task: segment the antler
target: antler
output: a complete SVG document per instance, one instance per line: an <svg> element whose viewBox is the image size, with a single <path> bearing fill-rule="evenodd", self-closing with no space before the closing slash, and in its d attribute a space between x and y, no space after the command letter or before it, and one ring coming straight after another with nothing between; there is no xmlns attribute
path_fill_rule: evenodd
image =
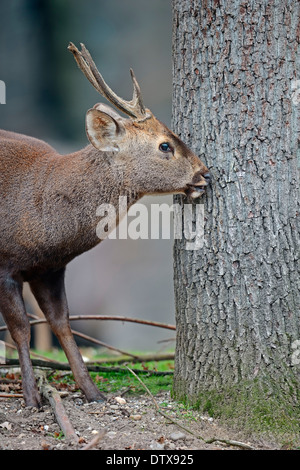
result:
<svg viewBox="0 0 300 470"><path fill-rule="evenodd" d="M131 101L127 101L117 96L106 83L97 68L89 52L83 44L81 44L81 52L71 41L68 48L72 52L79 67L97 91L115 106L129 116L134 119L139 121L147 119L149 117L143 104L140 88L132 69L130 71L133 84L133 97Z"/></svg>

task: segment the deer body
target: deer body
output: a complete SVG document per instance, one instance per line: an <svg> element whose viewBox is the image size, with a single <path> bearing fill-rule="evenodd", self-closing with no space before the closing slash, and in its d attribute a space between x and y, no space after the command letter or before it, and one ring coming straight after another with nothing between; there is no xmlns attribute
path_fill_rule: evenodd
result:
<svg viewBox="0 0 300 470"><path fill-rule="evenodd" d="M131 119L125 119L107 105L99 104L86 113L86 131L91 144L79 151L66 155L60 155L49 145L37 139L6 131L0 131L0 310L17 345L22 373L24 399L27 405L40 406L40 401L29 356L30 328L22 296L22 283L27 281L41 308L68 357L76 382L89 400L100 400L105 399L91 380L72 335L68 319L68 309L64 285L65 267L73 258L97 245L100 241L95 233L99 219L96 214L98 205L108 202L118 208L119 196L127 196L128 208L145 194L184 193L192 197L201 196L209 179L208 169L185 145L180 139L143 107L138 85L133 74L134 96L132 102L126 102L115 95L105 83L84 46L80 53L75 46L69 45L79 66L98 91L120 109L129 115Z"/></svg>
<svg viewBox="0 0 300 470"><path fill-rule="evenodd" d="M7 160L0 159L0 181L1 193L0 216L3 223L0 227L1 240L0 257L2 267L6 252L8 254L7 263L13 274L22 273L22 279L27 282L36 275L51 269L57 269L63 267L76 256L92 248L99 243L96 233L96 210L99 204L108 201L117 206L119 187L115 184L120 182L119 174L106 159L101 160L93 158L93 154L97 152L92 145L76 153L68 155L58 155L54 149L40 141L16 134L0 131L1 155L7 151L10 171L8 175L5 165ZM7 187L7 195L1 191ZM17 157L12 160L13 150ZM132 200L133 203L138 199L138 195ZM13 259L17 260L14 266Z"/></svg>

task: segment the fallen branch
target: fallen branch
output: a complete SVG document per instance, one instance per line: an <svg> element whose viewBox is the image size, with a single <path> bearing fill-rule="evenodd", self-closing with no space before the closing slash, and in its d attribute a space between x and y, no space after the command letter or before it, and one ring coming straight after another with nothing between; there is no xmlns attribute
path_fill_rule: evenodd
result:
<svg viewBox="0 0 300 470"><path fill-rule="evenodd" d="M108 349L115 351L123 355L125 355L132 358L133 359L137 358L137 356L125 351L119 349L94 338L74 330L71 330L73 334L89 341L97 344ZM33 353L35 352L30 351L30 354L35 357L48 360L47 359L46 357L39 354ZM5 346L12 349L16 350L17 348L13 345L9 343L4 342Z"/></svg>
<svg viewBox="0 0 300 470"><path fill-rule="evenodd" d="M207 440L201 436L195 433L186 427L182 425L161 411L154 397L148 388L143 382L135 373L135 372L127 366L126 367L137 379L142 385L149 395L153 402L156 409L158 413L171 422L182 429L196 437L197 439L201 440L207 444L210 444L215 442L219 442L249 450L256 450L252 446L242 442L224 439L216 438L218 437L212 438Z"/></svg>
<svg viewBox="0 0 300 470"><path fill-rule="evenodd" d="M150 321L141 319L127 317L121 316L96 315L71 315L69 318L70 321L85 320L92 320L113 321L130 322L135 323L142 324L150 326L163 328L167 329L176 330L176 326L159 322ZM41 323L45 323L48 321L45 319L41 319L35 316L37 318L30 324L35 325Z"/></svg>
<svg viewBox="0 0 300 470"><path fill-rule="evenodd" d="M71 330L73 334L77 336L82 338L99 345L106 348L128 356L132 358L136 358L137 356L128 352L124 351L110 345L87 335L74 330Z"/></svg>
<svg viewBox="0 0 300 470"><path fill-rule="evenodd" d="M47 382L45 372L40 370L35 372L38 381L38 385L41 395L45 397L49 402L52 408L58 423L67 440L73 444L78 444L79 440L71 423L67 415L58 391Z"/></svg>
<svg viewBox="0 0 300 470"><path fill-rule="evenodd" d="M19 394L7 393L0 393L0 398L23 398L23 394Z"/></svg>
<svg viewBox="0 0 300 470"><path fill-rule="evenodd" d="M62 363L33 359L31 360L33 367L46 368L71 371L70 363ZM87 369L92 372L123 372L127 369L120 367L113 367L97 365L94 361L93 363L86 363ZM173 375L173 371L163 371L147 370L133 369L136 373L161 376L164 375ZM0 368L3 368L19 366L20 364L18 359L7 359L5 364L0 364Z"/></svg>
<svg viewBox="0 0 300 470"><path fill-rule="evenodd" d="M130 357L135 358L136 356L126 351L121 350L104 342L97 339L75 330L71 330L73 334L73 335L77 336L94 343L111 350L115 351L121 354L124 354ZM47 319L42 319L36 316L36 315L29 314L27 315L35 319L29 324L34 325L42 323L47 323ZM78 317L73 317L73 319L84 319L85 316L76 316ZM89 316L91 320L93 316ZM70 319L72 318L71 316Z"/></svg>
<svg viewBox="0 0 300 470"><path fill-rule="evenodd" d="M31 350L30 351L30 355L36 358L47 361L48 359L48 357L41 355L36 353ZM5 347L10 349L17 350L17 347L14 345L10 343L4 341L2 342L5 346ZM3 358L3 361L8 361L8 358ZM0 365L3 365L7 362L0 362ZM60 362L58 361L57 361L58 363Z"/></svg>
<svg viewBox="0 0 300 470"><path fill-rule="evenodd" d="M156 362L170 360L174 360L176 354L172 353L161 353L163 354L158 354L146 355L134 356L136 357L130 359L131 364L132 363L143 362L152 362L152 361ZM122 357L118 357L114 358L113 357L109 358L98 359L94 364L112 363L117 364L121 364L129 361L128 357L127 357L123 355Z"/></svg>
<svg viewBox="0 0 300 470"><path fill-rule="evenodd" d="M150 326L174 330L176 330L176 326L159 322L150 321L141 319L121 316L96 315L73 315L69 316L69 321L86 320L91 320L112 321L116 321L136 323ZM29 318L30 317L35 319L29 323L33 326L42 323L47 323L47 319L37 317L36 315L28 314ZM0 326L0 331L6 331L8 327L4 326Z"/></svg>
<svg viewBox="0 0 300 470"><path fill-rule="evenodd" d="M96 372L122 372L126 371L126 369L122 367L112 367L106 366L90 365L90 367L87 363L88 370ZM173 371L161 371L142 369L134 369L135 373L140 374L153 375L158 376L173 375Z"/></svg>
<svg viewBox="0 0 300 470"><path fill-rule="evenodd" d="M142 324L150 326L176 330L176 327L173 325L165 324L160 322L156 322L139 319L130 318L130 317L117 316L95 315L79 315L75 316L69 316L70 321L85 320L110 320L115 321L130 322ZM101 341L77 331L73 330L72 329L72 333L76 336L83 338L89 341L111 350L121 353L133 358L136 358L137 356L125 351L119 349ZM36 315L28 314L29 317L35 319L29 323L32 327L38 324L47 323L47 319L37 317ZM0 331L6 331L8 326L4 326L0 327Z"/></svg>

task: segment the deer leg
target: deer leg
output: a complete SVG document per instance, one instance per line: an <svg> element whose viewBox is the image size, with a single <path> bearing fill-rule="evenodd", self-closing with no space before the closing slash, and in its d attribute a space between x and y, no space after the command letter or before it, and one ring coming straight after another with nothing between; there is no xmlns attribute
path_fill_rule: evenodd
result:
<svg viewBox="0 0 300 470"><path fill-rule="evenodd" d="M58 339L68 359L76 382L85 395L88 401L102 401L106 399L101 393L93 382L85 365L70 328L69 319L69 314L65 290L64 279L65 269L48 273L33 281L29 282L31 289L53 332Z"/></svg>
<svg viewBox="0 0 300 470"><path fill-rule="evenodd" d="M30 326L22 296L22 283L6 275L0 276L0 310L6 323L12 338L16 344L18 352L21 370L22 378L23 397L27 406L32 406L39 407L41 404L41 399L37 387L29 352L30 338Z"/></svg>

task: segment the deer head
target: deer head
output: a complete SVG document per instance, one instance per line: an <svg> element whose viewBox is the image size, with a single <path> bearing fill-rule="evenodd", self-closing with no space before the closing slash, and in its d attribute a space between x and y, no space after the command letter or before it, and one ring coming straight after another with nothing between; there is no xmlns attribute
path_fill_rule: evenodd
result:
<svg viewBox="0 0 300 470"><path fill-rule="evenodd" d="M96 67L90 54L82 43L80 52L74 44L70 42L68 49L72 52L79 67L95 89L113 105L130 118L125 118L109 106L102 103L96 104L93 108L88 110L86 116L86 130L87 136L92 145L100 152L112 152L119 166L124 168L124 173L127 186L141 195L163 193L182 193L192 198L196 198L202 195L210 180L210 175L206 166L181 140L152 114L150 110L144 107L140 88L132 69L130 71L133 84L133 97L131 101L127 101L117 96L106 83Z"/></svg>

